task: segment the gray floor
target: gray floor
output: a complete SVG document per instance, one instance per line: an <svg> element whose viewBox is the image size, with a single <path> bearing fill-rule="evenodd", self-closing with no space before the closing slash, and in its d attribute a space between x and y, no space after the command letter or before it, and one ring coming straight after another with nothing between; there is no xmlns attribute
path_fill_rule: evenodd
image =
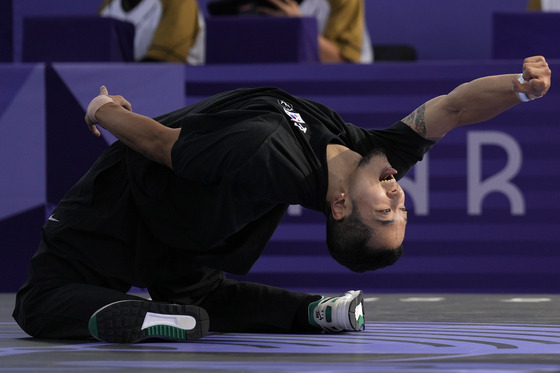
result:
<svg viewBox="0 0 560 373"><path fill-rule="evenodd" d="M13 321L10 316L13 303L13 294L0 294L0 372L77 372L151 372L192 371L215 372L481 372L560 372L560 295L535 295L503 294L499 295L411 294L366 295L367 329L363 332L327 335L211 334L197 342L181 343L148 343L132 345L113 345L90 341L48 341L29 338Z"/></svg>

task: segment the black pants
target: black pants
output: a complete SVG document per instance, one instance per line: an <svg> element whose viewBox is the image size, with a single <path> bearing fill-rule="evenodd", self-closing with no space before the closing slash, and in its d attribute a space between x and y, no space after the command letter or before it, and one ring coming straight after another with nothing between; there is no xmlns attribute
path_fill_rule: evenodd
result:
<svg viewBox="0 0 560 373"><path fill-rule="evenodd" d="M49 251L43 241L39 250L32 260L28 280L18 292L13 316L22 329L31 336L43 338L89 338L88 321L92 314L100 308L115 301L131 299L144 299L126 292L133 286L125 280L100 275L82 263L65 259ZM147 289L153 301L172 303L197 305L205 309L210 316L210 330L225 332L310 332L314 330L307 323L307 305L320 297L254 283L240 282L225 278L222 272L207 268L185 268L184 272L168 279L154 282Z"/></svg>

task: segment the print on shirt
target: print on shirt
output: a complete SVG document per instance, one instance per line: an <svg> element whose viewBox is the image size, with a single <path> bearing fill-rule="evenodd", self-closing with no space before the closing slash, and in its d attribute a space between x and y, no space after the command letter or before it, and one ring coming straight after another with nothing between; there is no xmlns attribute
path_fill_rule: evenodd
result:
<svg viewBox="0 0 560 373"><path fill-rule="evenodd" d="M282 107L284 111L290 118L295 126L300 129L303 133L307 133L307 127L303 124L305 124L305 122L299 113L293 111L293 105L283 100L278 99L278 102Z"/></svg>

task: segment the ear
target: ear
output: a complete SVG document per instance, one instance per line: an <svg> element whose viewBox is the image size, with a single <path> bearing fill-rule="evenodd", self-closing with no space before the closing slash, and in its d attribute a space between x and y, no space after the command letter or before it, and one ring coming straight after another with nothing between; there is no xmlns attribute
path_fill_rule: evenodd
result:
<svg viewBox="0 0 560 373"><path fill-rule="evenodd" d="M349 205L348 201L344 193L340 194L331 201L331 213L334 219L338 221L343 219L348 215Z"/></svg>

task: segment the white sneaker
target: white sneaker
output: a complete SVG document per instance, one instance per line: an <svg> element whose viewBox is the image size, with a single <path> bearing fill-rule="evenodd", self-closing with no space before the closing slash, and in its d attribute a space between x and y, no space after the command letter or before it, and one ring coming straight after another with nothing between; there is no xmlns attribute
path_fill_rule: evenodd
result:
<svg viewBox="0 0 560 373"><path fill-rule="evenodd" d="M105 342L116 343L134 343L153 338L178 341L199 339L208 333L209 326L209 320L207 312L198 306L170 304L139 300L124 300L112 303L101 308L92 315L88 325L90 333L97 339Z"/></svg>
<svg viewBox="0 0 560 373"><path fill-rule="evenodd" d="M324 331L331 332L356 331L365 330L365 318L363 306L363 298L361 290L356 291L350 290L342 296L336 297L325 297L309 305L309 318L312 325L320 326Z"/></svg>

